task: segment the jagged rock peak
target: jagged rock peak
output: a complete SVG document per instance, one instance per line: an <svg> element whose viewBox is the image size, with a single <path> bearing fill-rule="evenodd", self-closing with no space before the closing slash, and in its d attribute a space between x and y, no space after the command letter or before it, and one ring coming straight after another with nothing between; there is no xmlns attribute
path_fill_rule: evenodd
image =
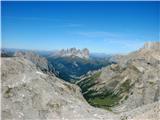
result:
<svg viewBox="0 0 160 120"><path fill-rule="evenodd" d="M57 54L54 55L64 57L70 56L75 57L85 58L89 58L89 50L86 48L82 49L82 50L74 48L69 48L71 49L63 49L55 53Z"/></svg>
<svg viewBox="0 0 160 120"><path fill-rule="evenodd" d="M145 43L143 48L145 49L152 50L160 50L160 42L147 42Z"/></svg>

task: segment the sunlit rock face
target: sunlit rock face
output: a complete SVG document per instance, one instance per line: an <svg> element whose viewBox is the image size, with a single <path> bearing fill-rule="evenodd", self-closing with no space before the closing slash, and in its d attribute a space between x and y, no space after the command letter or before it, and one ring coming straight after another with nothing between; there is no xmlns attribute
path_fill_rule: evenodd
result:
<svg viewBox="0 0 160 120"><path fill-rule="evenodd" d="M19 57L15 57L9 58L1 58L2 62L1 67L2 71L1 75L2 77L2 106L1 105L2 113L2 120L21 119L26 120L30 119L35 120L43 120L47 119L58 120L76 120L74 119L86 120L86 118L92 120L103 119L108 120L106 119L114 120L117 118L113 113L90 106L85 100L81 94L79 87L77 86L63 81L53 75L43 73L40 69L37 69L36 65L30 61L26 59Z"/></svg>

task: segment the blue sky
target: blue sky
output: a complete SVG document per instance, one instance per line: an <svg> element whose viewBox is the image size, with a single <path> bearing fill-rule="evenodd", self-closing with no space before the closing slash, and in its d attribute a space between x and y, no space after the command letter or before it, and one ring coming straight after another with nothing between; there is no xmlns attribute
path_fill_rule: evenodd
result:
<svg viewBox="0 0 160 120"><path fill-rule="evenodd" d="M159 22L160 14L160 2L32 2L20 2L2 2L2 47L11 48L35 49L44 50L52 50L66 48L76 47L81 49L86 47L92 52L115 53L126 53L137 49L141 47L145 42L150 41L158 41L159 33L158 29L160 28Z"/></svg>

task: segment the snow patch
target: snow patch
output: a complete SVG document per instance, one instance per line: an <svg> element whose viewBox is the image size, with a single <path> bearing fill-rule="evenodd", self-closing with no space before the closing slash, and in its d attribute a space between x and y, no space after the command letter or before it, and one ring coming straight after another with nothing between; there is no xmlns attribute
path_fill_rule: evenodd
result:
<svg viewBox="0 0 160 120"><path fill-rule="evenodd" d="M26 76L24 74L22 81L25 83Z"/></svg>
<svg viewBox="0 0 160 120"><path fill-rule="evenodd" d="M36 71L37 74L44 75L42 72Z"/></svg>

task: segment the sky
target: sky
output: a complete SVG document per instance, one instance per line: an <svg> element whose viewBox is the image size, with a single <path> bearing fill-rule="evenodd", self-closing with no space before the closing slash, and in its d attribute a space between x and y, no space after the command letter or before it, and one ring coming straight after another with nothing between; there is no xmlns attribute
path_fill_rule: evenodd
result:
<svg viewBox="0 0 160 120"><path fill-rule="evenodd" d="M144 43L148 41L159 41L159 33L160 24L159 26L160 14L160 2L110 2L106 1L96 2L58 2L53 1L47 2L32 2L34 1L22 2L18 1L12 2L6 1L1 3L1 11L2 41L2 48L12 48L42 50L53 50L58 49L75 47L80 49L84 48L88 48L92 52L113 54L111 53L127 53L135 50L143 46Z"/></svg>

